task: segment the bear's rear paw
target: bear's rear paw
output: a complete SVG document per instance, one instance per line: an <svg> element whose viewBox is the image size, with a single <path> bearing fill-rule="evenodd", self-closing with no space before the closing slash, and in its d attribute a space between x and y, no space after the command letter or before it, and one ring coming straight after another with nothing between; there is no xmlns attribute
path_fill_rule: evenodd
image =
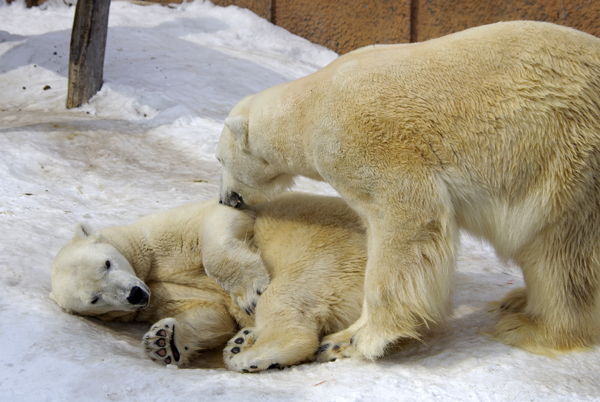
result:
<svg viewBox="0 0 600 402"><path fill-rule="evenodd" d="M240 372L258 372L268 369L279 368L283 368L272 355L272 351L268 350L269 356L260 356L260 353L256 353L251 348L258 337L254 328L244 328L237 333L228 343L225 348L223 353L226 367L230 370Z"/></svg>
<svg viewBox="0 0 600 402"><path fill-rule="evenodd" d="M142 343L147 355L154 361L160 364L168 365L170 364L180 366L186 359L181 355L187 348L181 348L176 344L175 335L177 324L175 318L166 318L153 325L150 330L144 335Z"/></svg>

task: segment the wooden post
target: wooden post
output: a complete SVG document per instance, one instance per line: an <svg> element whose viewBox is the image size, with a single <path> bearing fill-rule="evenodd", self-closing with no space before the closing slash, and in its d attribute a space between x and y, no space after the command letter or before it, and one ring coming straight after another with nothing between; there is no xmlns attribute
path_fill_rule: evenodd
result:
<svg viewBox="0 0 600 402"><path fill-rule="evenodd" d="M76 7L70 47L68 82L68 90L66 106L68 109L77 107L87 102L101 88L103 81L103 69L107 32L110 0L78 0Z"/></svg>

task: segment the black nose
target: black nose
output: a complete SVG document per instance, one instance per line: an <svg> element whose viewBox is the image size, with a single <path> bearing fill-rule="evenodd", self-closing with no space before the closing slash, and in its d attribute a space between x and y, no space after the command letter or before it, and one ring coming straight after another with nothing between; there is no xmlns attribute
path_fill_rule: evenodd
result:
<svg viewBox="0 0 600 402"><path fill-rule="evenodd" d="M127 297L127 301L131 304L135 305L139 305L146 306L148 303L149 299L149 295L141 288L137 286L136 286L131 289L129 296Z"/></svg>
<svg viewBox="0 0 600 402"><path fill-rule="evenodd" d="M244 208L245 204L242 198L242 196L235 192L231 192L223 199L219 202L225 205L239 209Z"/></svg>

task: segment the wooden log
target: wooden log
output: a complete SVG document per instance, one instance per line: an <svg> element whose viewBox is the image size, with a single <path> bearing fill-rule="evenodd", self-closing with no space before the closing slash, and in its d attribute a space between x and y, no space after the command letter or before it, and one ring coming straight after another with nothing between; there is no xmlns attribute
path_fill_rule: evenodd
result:
<svg viewBox="0 0 600 402"><path fill-rule="evenodd" d="M76 7L70 47L68 82L68 90L66 106L68 109L77 107L89 101L92 96L100 90L103 82L103 69L109 14L110 0L78 0Z"/></svg>

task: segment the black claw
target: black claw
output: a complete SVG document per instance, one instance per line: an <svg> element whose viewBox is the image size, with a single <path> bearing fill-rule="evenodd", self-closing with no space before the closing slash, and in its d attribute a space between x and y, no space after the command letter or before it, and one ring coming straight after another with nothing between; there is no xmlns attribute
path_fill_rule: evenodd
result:
<svg viewBox="0 0 600 402"><path fill-rule="evenodd" d="M242 344L244 341L244 339L240 337L240 338L235 339L234 343L235 342L237 344Z"/></svg>
<svg viewBox="0 0 600 402"><path fill-rule="evenodd" d="M316 351L315 352L315 356L325 351L330 345L329 342L328 344L320 345Z"/></svg>
<svg viewBox="0 0 600 402"><path fill-rule="evenodd" d="M338 359L334 358L329 361L332 362L333 362L337 360Z"/></svg>
<svg viewBox="0 0 600 402"><path fill-rule="evenodd" d="M242 372L247 373L249 373L249 371L245 369L243 369Z"/></svg>
<svg viewBox="0 0 600 402"><path fill-rule="evenodd" d="M257 369L257 366L255 365L250 366L251 369Z"/></svg>
<svg viewBox="0 0 600 402"><path fill-rule="evenodd" d="M281 368L280 364L278 363L273 363L275 364L271 364L268 368L269 369Z"/></svg>
<svg viewBox="0 0 600 402"><path fill-rule="evenodd" d="M231 349L231 353L235 354L239 353L241 349L239 347L235 347Z"/></svg>

